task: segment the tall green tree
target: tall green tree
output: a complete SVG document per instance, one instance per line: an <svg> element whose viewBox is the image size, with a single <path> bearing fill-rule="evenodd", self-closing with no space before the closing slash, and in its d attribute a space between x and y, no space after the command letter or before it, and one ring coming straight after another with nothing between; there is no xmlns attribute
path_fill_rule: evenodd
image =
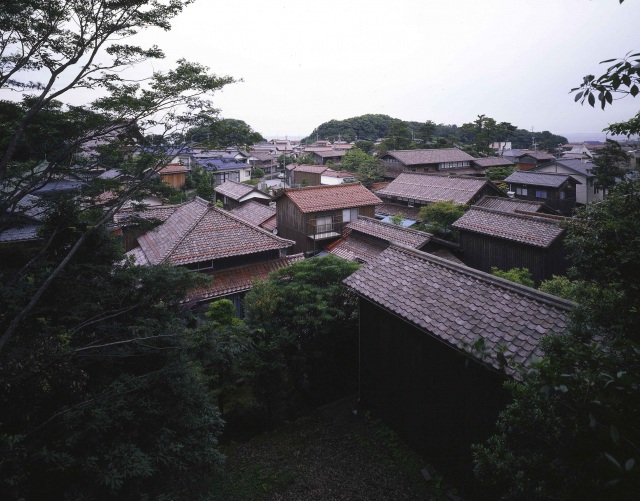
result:
<svg viewBox="0 0 640 501"><path fill-rule="evenodd" d="M383 164L378 158L366 153L358 148L353 148L346 153L341 162L340 167L350 172L354 172L359 180L364 186L369 187L374 183L381 181L384 177L384 168Z"/></svg>
<svg viewBox="0 0 640 501"><path fill-rule="evenodd" d="M617 182L625 178L630 172L630 155L624 151L619 143L611 139L607 139L603 148L599 150L598 155L593 159L594 167L591 172L595 176L594 183L598 188L602 189L605 196L611 187Z"/></svg>

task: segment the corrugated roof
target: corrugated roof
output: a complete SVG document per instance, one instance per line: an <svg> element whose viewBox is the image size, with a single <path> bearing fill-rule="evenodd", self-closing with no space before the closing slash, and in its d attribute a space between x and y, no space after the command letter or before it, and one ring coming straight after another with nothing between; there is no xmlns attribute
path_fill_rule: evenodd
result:
<svg viewBox="0 0 640 501"><path fill-rule="evenodd" d="M276 236L230 213L211 205L200 197L193 201L182 205L162 224L139 237L138 242L149 264L154 265L163 263L175 265L183 265L222 258L291 247L294 242Z"/></svg>
<svg viewBox="0 0 640 501"><path fill-rule="evenodd" d="M552 219L504 212L473 206L452 225L456 228L538 247L547 248L566 231L559 224L558 218Z"/></svg>
<svg viewBox="0 0 640 501"><path fill-rule="evenodd" d="M424 332L471 356L491 365L495 369L500 370L502 366L496 355L500 349L507 359L526 366L535 358L542 356L539 344L543 336L552 333L562 333L566 328L573 303L416 250L394 245L383 251L379 256L344 280L344 283L365 299L400 317ZM517 373L512 367L505 367L507 374L517 378ZM481 350L472 348L481 338L485 342Z"/></svg>
<svg viewBox="0 0 640 501"><path fill-rule="evenodd" d="M304 213L310 213L340 209L351 208L380 204L382 201L359 183L328 186L318 186L295 189L286 189L281 196L286 196Z"/></svg>
<svg viewBox="0 0 640 501"><path fill-rule="evenodd" d="M521 171L516 171L506 178L504 181L508 183L517 183L538 186L558 188L568 181L572 177L567 174L541 172Z"/></svg>
<svg viewBox="0 0 640 501"><path fill-rule="evenodd" d="M473 160L473 163L481 167L505 166L512 166L515 164L508 159L501 157L490 157L486 158L477 158Z"/></svg>
<svg viewBox="0 0 640 501"><path fill-rule="evenodd" d="M454 177L438 175L418 173L403 172L386 187L376 192L381 196L390 196L410 199L425 203L450 200L458 204L468 204L486 186L491 184L488 180L466 177ZM499 193L499 189L495 188L496 194Z"/></svg>
<svg viewBox="0 0 640 501"><path fill-rule="evenodd" d="M474 157L457 148L448 148L444 149L432 149L410 150L392 150L387 152L387 155L393 157L406 166L428 164L444 163L445 162L473 161Z"/></svg>
<svg viewBox="0 0 640 501"><path fill-rule="evenodd" d="M302 164L295 167L294 170L296 172L322 174L329 168L321 165Z"/></svg>

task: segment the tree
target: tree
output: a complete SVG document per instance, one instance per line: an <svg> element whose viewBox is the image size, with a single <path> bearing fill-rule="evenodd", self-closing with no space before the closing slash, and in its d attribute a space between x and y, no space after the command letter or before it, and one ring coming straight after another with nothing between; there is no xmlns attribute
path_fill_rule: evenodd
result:
<svg viewBox="0 0 640 501"><path fill-rule="evenodd" d="M448 238L455 238L456 236L451 227L454 222L464 215L467 209L465 205L456 204L452 201L439 201L426 205L420 209L419 216L422 221L424 230Z"/></svg>
<svg viewBox="0 0 640 501"><path fill-rule="evenodd" d="M611 139L607 139L604 146L593 160L594 166L591 173L595 176L594 185L603 190L604 196L614 184L625 177L630 171L630 155L624 151L619 143Z"/></svg>
<svg viewBox="0 0 640 501"><path fill-rule="evenodd" d="M558 292L579 302L572 315L572 326L568 332L551 336L543 340L544 358L522 373L522 381L508 383L514 400L501 414L498 421L498 432L485 443L474 446L476 475L496 489L496 497L556 499L634 499L640 485L640 476L637 464L640 454L640 395L639 391L640 348L637 344L640 300L638 285L640 227L637 222L640 205L640 181L627 180L613 186L607 200L581 208L567 228L566 242L572 266L569 279L556 278L540 287L549 292Z"/></svg>
<svg viewBox="0 0 640 501"><path fill-rule="evenodd" d="M493 181L501 181L505 179L515 171L515 168L511 166L496 166L494 167L490 167L486 169L486 174L487 178Z"/></svg>
<svg viewBox="0 0 640 501"><path fill-rule="evenodd" d="M266 281L255 284L245 298L245 305L247 322L254 333L255 357L251 364L253 373L252 380L263 403L271 410L276 400L292 393L296 393L316 401L324 402L341 395L353 387L357 365L357 300L340 283L360 266L331 255L325 257L302 261L272 273Z"/></svg>
<svg viewBox="0 0 640 501"><path fill-rule="evenodd" d="M377 158L364 152L358 148L352 148L344 156L340 165L345 170L355 173L358 179L364 186L369 187L374 183L381 181L384 177L384 167L382 162Z"/></svg>
<svg viewBox="0 0 640 501"><path fill-rule="evenodd" d="M190 129L186 135L188 140L204 144L211 149L220 149L228 146L247 147L257 143L266 141L262 135L256 132L247 124L244 121L236 119L213 119L209 125L201 126Z"/></svg>
<svg viewBox="0 0 640 501"><path fill-rule="evenodd" d="M262 179L265 175L265 174L264 170L258 167L253 167L251 170L251 179Z"/></svg>
<svg viewBox="0 0 640 501"><path fill-rule="evenodd" d="M530 271L526 268L519 268L515 267L508 270L501 270L496 267L492 267L491 274L504 279L512 281L516 283L530 287L534 287L535 284L531 276Z"/></svg>
<svg viewBox="0 0 640 501"><path fill-rule="evenodd" d="M73 176L83 173L71 161L78 150L95 140L105 140L111 153L130 145L129 130L160 129L164 138L180 139L179 135L185 128L210 121L216 111L206 96L232 82L232 78L209 75L206 67L183 60L179 60L176 68L165 73L157 72L144 83L130 82L120 73L124 68L148 59L163 57L157 46L148 49L120 43L126 38L147 27L169 28L169 20L179 13L189 0L168 0L164 2L129 0L116 2L98 0L87 3L79 0L59 0L43 3L30 0L19 0L0 12L0 25L5 35L0 40L0 88L29 93L12 122L6 125L4 148L0 153L0 211L13 213L19 200L55 176ZM0 338L0 352L5 347L26 315L34 308L46 289L93 232L106 223L126 201L140 195L140 190L176 150L163 146L144 149L138 155L128 158L120 167L130 180L117 187L101 218L78 237L77 241L43 279L39 288L5 328ZM73 130L65 134L54 155L25 162L13 161L23 139L37 128L38 118L46 111L55 111L58 98L77 88L99 91L104 94L86 107L67 107L66 113ZM42 81L25 81L29 72L35 70L44 77ZM59 130L59 121L53 125Z"/></svg>

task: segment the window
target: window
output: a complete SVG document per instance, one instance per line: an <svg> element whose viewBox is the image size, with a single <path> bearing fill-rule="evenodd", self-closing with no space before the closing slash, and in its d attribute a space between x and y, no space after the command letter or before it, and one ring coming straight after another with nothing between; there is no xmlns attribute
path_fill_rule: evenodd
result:
<svg viewBox="0 0 640 501"><path fill-rule="evenodd" d="M536 198L541 198L546 199L548 195L546 190L536 190L535 194Z"/></svg>
<svg viewBox="0 0 640 501"><path fill-rule="evenodd" d="M561 200L566 199L566 195L565 191L561 191L560 194L560 198Z"/></svg>
<svg viewBox="0 0 640 501"><path fill-rule="evenodd" d="M517 195L526 196L528 195L528 189L526 188L521 187L517 187L515 191L515 192Z"/></svg>
<svg viewBox="0 0 640 501"><path fill-rule="evenodd" d="M343 209L342 214L344 224L345 223L353 221L357 219L358 215L358 208L353 208L351 209Z"/></svg>

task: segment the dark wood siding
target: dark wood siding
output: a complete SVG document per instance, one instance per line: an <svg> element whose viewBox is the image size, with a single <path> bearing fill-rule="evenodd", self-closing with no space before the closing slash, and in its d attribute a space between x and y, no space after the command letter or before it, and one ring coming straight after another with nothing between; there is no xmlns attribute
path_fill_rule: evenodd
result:
<svg viewBox="0 0 640 501"><path fill-rule="evenodd" d="M466 231L460 229L460 245L463 251L462 260L470 267L490 273L493 266L503 270L508 270L515 267L529 269L537 286L543 280L548 279L555 275L565 275L568 267L566 259L566 252L562 244L562 237L548 248L541 248Z"/></svg>
<svg viewBox="0 0 640 501"><path fill-rule="evenodd" d="M437 451L441 459L446 456L451 467L470 470L472 457L469 445L491 436L499 412L508 401L508 395L502 386L504 377L458 352L448 345L362 298L360 302L361 398L362 405L371 410L397 431L418 451L428 456Z"/></svg>
<svg viewBox="0 0 640 501"><path fill-rule="evenodd" d="M303 172L299 172L294 170L293 173L294 174L293 179L293 184L302 185L304 180L308 181L307 182L307 186L317 186L321 185L321 174L319 173Z"/></svg>

